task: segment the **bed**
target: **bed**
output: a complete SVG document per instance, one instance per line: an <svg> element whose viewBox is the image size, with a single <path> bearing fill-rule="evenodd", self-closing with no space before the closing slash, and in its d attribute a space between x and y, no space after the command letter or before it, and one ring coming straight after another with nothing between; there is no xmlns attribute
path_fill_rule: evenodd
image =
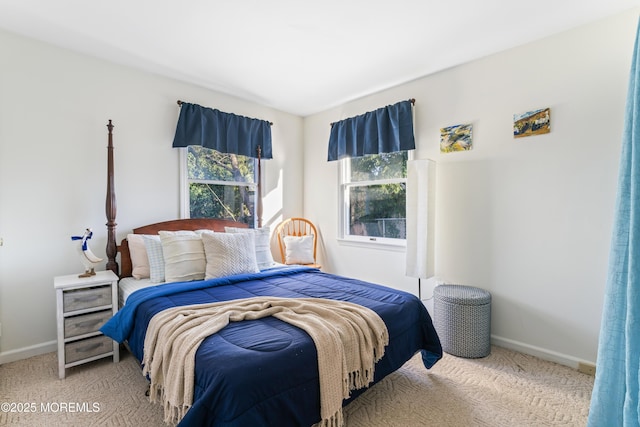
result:
<svg viewBox="0 0 640 427"><path fill-rule="evenodd" d="M421 301L411 294L351 278L342 277L313 268L265 262L255 269L197 280L158 282L133 277L135 268L129 244L130 235L144 236L146 244L156 235L173 237L182 233L192 236L195 231L203 239L229 239L233 236L252 236L252 246L231 246L227 255L234 257L243 252L242 248L251 253L249 258L258 260L269 254L258 254L257 235L265 230L248 230L245 225L226 220L190 219L169 221L136 228L117 248L120 255L120 289L123 296L121 310L101 328L104 333L120 342L124 342L139 362L144 360L145 337L151 320L156 314L182 306L239 301L254 298L270 298L288 300L303 298L342 301L371 309L381 318L388 332L388 343L381 358L377 361L369 387L397 369L420 351L425 368L431 368L442 356L441 345L429 315ZM259 426L311 426L321 421L320 377L318 367L318 350L309 334L300 328L271 316L234 322L205 338L196 349L193 381L193 404L179 420L179 426L209 426L224 427ZM341 404L345 405L365 391L367 386L353 391ZM214 263L208 251L205 255L205 270ZM109 217L109 194L107 200L108 225L115 222L115 212ZM111 266L115 265L115 255L112 251L110 257ZM165 252L165 258L170 256L174 249Z"/></svg>

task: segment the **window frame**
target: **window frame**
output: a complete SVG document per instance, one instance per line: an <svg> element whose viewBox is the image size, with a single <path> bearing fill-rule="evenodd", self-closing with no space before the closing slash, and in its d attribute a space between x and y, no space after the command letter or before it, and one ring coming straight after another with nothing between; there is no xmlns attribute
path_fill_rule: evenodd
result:
<svg viewBox="0 0 640 427"><path fill-rule="evenodd" d="M190 194L189 187L190 183L201 183L217 185L226 185L236 187L243 186L248 187L253 189L254 198L253 209L254 207L253 217L254 219L253 224L249 224L249 228L258 228L258 216L259 190L258 181L262 178L259 174L258 162L256 158L252 158L254 162L254 183L230 181L191 179L188 176L188 147L178 147L180 164L179 171L180 175L179 179L180 189L180 218L185 219L190 218Z"/></svg>
<svg viewBox="0 0 640 427"><path fill-rule="evenodd" d="M351 169L351 157L345 157L339 161L338 174L339 172L338 183L339 191L338 236L337 238L339 242L358 246L375 247L402 250L406 249L406 237L403 239L372 236L362 236L350 234L349 229L350 204L349 189L353 187L364 186L370 186L386 184L408 183L406 175L402 178L393 178L352 182L350 181ZM407 161L413 160L415 150L402 150L407 152Z"/></svg>

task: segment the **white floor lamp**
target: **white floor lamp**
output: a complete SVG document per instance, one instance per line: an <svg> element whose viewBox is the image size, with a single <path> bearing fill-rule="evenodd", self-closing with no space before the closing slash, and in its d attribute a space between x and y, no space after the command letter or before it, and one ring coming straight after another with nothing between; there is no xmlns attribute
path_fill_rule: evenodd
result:
<svg viewBox="0 0 640 427"><path fill-rule="evenodd" d="M435 226L435 162L427 159L407 161L406 215L407 246L406 255L406 276L418 277L418 296L422 301L421 279L426 279L434 276L434 248L435 242L434 238Z"/></svg>

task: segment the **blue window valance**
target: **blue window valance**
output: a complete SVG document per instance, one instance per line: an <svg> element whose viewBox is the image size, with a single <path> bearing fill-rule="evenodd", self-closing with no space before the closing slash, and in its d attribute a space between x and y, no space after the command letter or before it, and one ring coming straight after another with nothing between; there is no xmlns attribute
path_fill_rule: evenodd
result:
<svg viewBox="0 0 640 427"><path fill-rule="evenodd" d="M186 147L190 145L197 145L213 149L225 153L237 154L255 158L258 157L258 147L260 147L260 157L264 159L272 159L271 123L267 121L232 114L194 104L179 102L181 109L173 143L173 147Z"/></svg>
<svg viewBox="0 0 640 427"><path fill-rule="evenodd" d="M372 154L386 153L414 149L415 143L413 129L412 104L413 100L399 102L358 116L342 120L331 124L331 130L328 149L328 162L346 157L357 157Z"/></svg>

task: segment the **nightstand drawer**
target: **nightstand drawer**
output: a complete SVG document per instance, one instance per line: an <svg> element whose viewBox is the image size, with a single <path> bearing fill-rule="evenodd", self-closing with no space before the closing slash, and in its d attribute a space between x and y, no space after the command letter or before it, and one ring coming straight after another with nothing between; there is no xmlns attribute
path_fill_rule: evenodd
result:
<svg viewBox="0 0 640 427"><path fill-rule="evenodd" d="M65 318L64 323L64 334L65 338L68 338L93 332L97 331L106 321L112 317L112 310L105 310L97 312Z"/></svg>
<svg viewBox="0 0 640 427"><path fill-rule="evenodd" d="M113 351L113 340L105 336L98 336L95 337L69 343L65 345L65 359L66 363L72 363L76 361L107 353Z"/></svg>
<svg viewBox="0 0 640 427"><path fill-rule="evenodd" d="M63 304L65 313L78 310L102 306L111 305L112 301L112 293L111 285L82 289L65 291L63 298L64 299Z"/></svg>

